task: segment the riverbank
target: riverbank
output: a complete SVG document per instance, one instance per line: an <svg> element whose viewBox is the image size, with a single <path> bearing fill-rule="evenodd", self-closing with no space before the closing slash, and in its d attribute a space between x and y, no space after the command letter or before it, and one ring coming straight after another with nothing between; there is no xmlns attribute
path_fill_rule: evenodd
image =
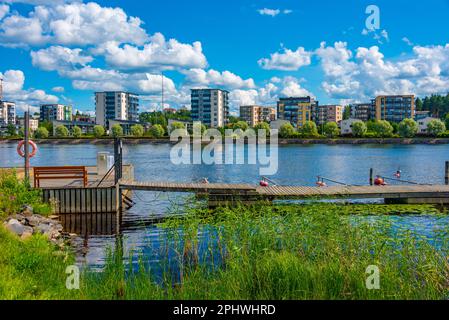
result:
<svg viewBox="0 0 449 320"><path fill-rule="evenodd" d="M449 144L449 138L415 137L417 138L344 138L330 139L326 138L314 139L284 139L280 138L277 142L281 145L312 145L316 144L329 145L363 145L368 144L391 145L417 145L421 144L428 145L436 145ZM112 145L115 140L112 138L83 138L79 139L75 138L50 138L48 139L33 139L37 144L60 145L75 145L82 144L105 145ZM124 143L132 145L147 144L176 144L168 138L137 138L125 137L123 139ZM0 144L16 144L22 139L5 139L0 139Z"/></svg>

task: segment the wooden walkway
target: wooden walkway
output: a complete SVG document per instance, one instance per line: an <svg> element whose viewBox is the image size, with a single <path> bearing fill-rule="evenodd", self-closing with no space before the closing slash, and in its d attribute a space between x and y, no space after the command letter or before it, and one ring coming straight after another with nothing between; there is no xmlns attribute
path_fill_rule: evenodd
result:
<svg viewBox="0 0 449 320"><path fill-rule="evenodd" d="M321 187L283 186L260 187L247 184L221 184L212 183L208 184L196 183L145 182L127 181L119 181L120 189L125 190L159 191L168 192L186 192L200 194L207 194L212 199L217 202L230 200L246 202L244 200L253 201L259 200L296 199L298 200L305 199L371 199L376 198L400 200L407 199L409 203L449 203L449 185L418 185L364 186L343 186Z"/></svg>

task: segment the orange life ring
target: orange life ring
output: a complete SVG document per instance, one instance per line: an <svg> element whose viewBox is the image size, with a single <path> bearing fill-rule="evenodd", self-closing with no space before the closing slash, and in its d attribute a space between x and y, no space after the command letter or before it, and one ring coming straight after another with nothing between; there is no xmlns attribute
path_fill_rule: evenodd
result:
<svg viewBox="0 0 449 320"><path fill-rule="evenodd" d="M17 147L17 152L21 157L25 157L24 144L25 146L25 140L21 140L23 141L20 141ZM31 158L35 156L37 152L37 146L33 141L29 140L28 144L31 146L32 150L29 156Z"/></svg>

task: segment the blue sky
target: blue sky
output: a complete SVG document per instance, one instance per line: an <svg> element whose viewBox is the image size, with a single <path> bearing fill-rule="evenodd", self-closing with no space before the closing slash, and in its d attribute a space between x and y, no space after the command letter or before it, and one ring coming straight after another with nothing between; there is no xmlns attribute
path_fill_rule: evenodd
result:
<svg viewBox="0 0 449 320"><path fill-rule="evenodd" d="M449 0L409 1L326 1L274 0L186 1L176 0L154 1L101 1L91 2L55 0L0 0L0 72L5 82L5 98L16 101L20 108L37 107L40 103L53 102L73 104L74 108L86 111L94 110L93 92L97 90L129 90L141 94L142 110L152 110L160 105L161 72L164 72L167 105L177 107L189 104L189 89L193 87L221 87L231 91L232 111L242 104L274 105L279 96L313 94L322 104L366 101L377 94L392 94L413 93L421 95L449 92ZM367 5L376 5L380 11L380 29L372 31L364 30Z"/></svg>

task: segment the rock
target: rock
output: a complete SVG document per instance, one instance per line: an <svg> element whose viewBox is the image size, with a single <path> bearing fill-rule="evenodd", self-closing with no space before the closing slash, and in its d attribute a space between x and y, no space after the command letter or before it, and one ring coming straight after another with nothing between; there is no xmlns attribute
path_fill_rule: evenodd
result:
<svg viewBox="0 0 449 320"><path fill-rule="evenodd" d="M48 234L50 232L50 228L51 229L49 224L43 223L41 223L37 225L37 230L42 234Z"/></svg>
<svg viewBox="0 0 449 320"><path fill-rule="evenodd" d="M38 226L41 221L42 220L38 217L33 215L34 216L32 216L25 218L25 224L31 226L31 227L35 227Z"/></svg>
<svg viewBox="0 0 449 320"><path fill-rule="evenodd" d="M58 220L59 218L59 216L57 215L51 215L47 218L54 220Z"/></svg>
<svg viewBox="0 0 449 320"><path fill-rule="evenodd" d="M11 232L19 236L20 236L24 233L25 229L23 225L17 220L15 219L10 219L6 225L6 228Z"/></svg>
<svg viewBox="0 0 449 320"><path fill-rule="evenodd" d="M26 240L32 237L33 233L31 232L26 232L28 231L24 232L21 236L21 240Z"/></svg>
<svg viewBox="0 0 449 320"><path fill-rule="evenodd" d="M33 208L30 206L24 206L23 208L22 206L22 211L21 213L26 216L32 216L33 214Z"/></svg>

